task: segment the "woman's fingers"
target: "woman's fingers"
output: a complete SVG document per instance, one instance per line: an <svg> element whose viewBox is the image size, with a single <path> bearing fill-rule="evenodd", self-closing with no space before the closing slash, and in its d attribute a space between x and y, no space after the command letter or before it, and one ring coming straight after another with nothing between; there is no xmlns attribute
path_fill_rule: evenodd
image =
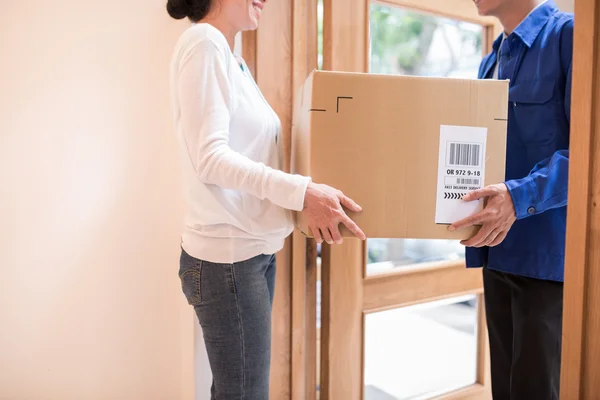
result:
<svg viewBox="0 0 600 400"><path fill-rule="evenodd" d="M329 231L330 231L333 241L337 244L341 244L343 241L343 239L338 227L338 225L333 225L335 226L330 227Z"/></svg>
<svg viewBox="0 0 600 400"><path fill-rule="evenodd" d="M328 228L321 228L320 230L324 241L330 245L334 243L332 236Z"/></svg>
<svg viewBox="0 0 600 400"><path fill-rule="evenodd" d="M351 231L353 235L362 240L366 240L366 236L364 233L353 220L348 217L349 216L344 216L343 220L342 218L342 223Z"/></svg>
<svg viewBox="0 0 600 400"><path fill-rule="evenodd" d="M323 241L320 231L316 226L312 225L311 224L310 229L311 230L315 241L319 244L321 244Z"/></svg>
<svg viewBox="0 0 600 400"><path fill-rule="evenodd" d="M341 205L354 212L358 212L362 211L362 207L361 207L355 202L351 199L342 193L341 192L339 199Z"/></svg>

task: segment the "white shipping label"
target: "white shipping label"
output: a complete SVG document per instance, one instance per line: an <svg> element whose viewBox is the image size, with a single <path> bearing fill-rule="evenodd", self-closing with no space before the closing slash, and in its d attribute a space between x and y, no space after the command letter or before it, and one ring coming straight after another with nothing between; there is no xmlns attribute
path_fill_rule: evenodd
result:
<svg viewBox="0 0 600 400"><path fill-rule="evenodd" d="M481 127L454 126L442 125L440 129L440 135L436 211L435 224L451 224L469 216L483 209L483 200L468 202L463 201L461 197L469 192L483 187L485 178L485 163L487 128Z"/></svg>

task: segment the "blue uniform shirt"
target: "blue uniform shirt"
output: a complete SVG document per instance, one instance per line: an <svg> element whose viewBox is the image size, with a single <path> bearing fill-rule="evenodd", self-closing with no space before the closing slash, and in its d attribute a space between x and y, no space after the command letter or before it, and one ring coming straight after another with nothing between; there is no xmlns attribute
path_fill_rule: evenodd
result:
<svg viewBox="0 0 600 400"><path fill-rule="evenodd" d="M553 1L549 0L537 8L502 42L502 35L494 41L493 51L483 59L479 71L479 79L491 79L499 56L498 79L510 79L509 92L506 173L506 183L514 203L517 219L503 242L496 247L466 248L467 267L480 267L485 265L489 268L512 274L547 280L564 281L564 266L569 155L571 78L574 15L560 12Z"/></svg>

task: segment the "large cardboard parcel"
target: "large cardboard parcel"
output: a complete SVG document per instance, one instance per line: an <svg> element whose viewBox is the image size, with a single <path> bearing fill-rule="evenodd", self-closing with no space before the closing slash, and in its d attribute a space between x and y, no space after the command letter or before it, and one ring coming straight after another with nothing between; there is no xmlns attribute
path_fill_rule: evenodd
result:
<svg viewBox="0 0 600 400"><path fill-rule="evenodd" d="M400 76L337 72L313 71L297 94L295 101L292 135L292 172L312 177L315 182L327 184L339 189L363 207L362 213L347 213L370 238L406 238L461 239L472 237L479 228L474 227L452 232L447 231L448 224L479 211L483 206L483 201L465 203L460 197L473 189L504 181L508 100L508 81ZM297 227L308 236L313 237L302 214L295 215ZM340 226L344 237L352 236L348 230Z"/></svg>

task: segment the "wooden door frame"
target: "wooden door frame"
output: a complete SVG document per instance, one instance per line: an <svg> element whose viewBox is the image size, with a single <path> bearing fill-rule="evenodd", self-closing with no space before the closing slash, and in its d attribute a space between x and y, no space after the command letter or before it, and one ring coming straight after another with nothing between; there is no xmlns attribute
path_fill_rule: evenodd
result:
<svg viewBox="0 0 600 400"><path fill-rule="evenodd" d="M600 0L576 1L575 7L579 22L575 31L575 45L573 82L572 127L571 152L576 155L570 169L565 294L565 311L563 351L563 373L561 377L561 398L592 399L592 393L600 392L600 370L594 367L594 360L600 357L600 339L596 334L600 318L600 309L592 305L600 303L600 254L598 250L600 223L598 208L600 189L600 85L600 31ZM279 256L276 299L274 313L271 399L310 399L314 397L314 339L316 264L316 252L314 243L295 233ZM267 98L274 106L283 122L285 135L289 135L294 89L316 63L309 46L316 46L316 29L312 32L310 14L316 0L282 0L268 4L258 32L245 32L243 36L243 55ZM368 60L364 54L350 59L339 56L348 48L362 42L366 36L362 30L353 31L347 22L345 34L325 33L333 39L325 44L325 68L365 72ZM337 24L343 23L343 18L356 22L362 20L366 27L368 11L359 5L347 6L348 0L329 0L330 16L335 9ZM363 257L365 249L364 244L350 239L346 244L332 248L324 247L324 257L351 264L358 256ZM389 0L385 3L404 6L419 5L423 11L434 12L425 1L409 0ZM487 46L500 33L499 24L489 25L486 36ZM356 287L362 276L345 277L351 288ZM334 279L341 269L329 269L324 279ZM357 343L359 336L350 334L349 342ZM461 391L461 398L467 398L472 389ZM360 299L363 303L373 297L368 294ZM308 54L308 63L302 62L302 54ZM363 321L353 321L355 328ZM362 375L356 381L362 386ZM328 335L339 334L329 330ZM345 338L348 332L341 332Z"/></svg>
<svg viewBox="0 0 600 400"><path fill-rule="evenodd" d="M573 75L571 113L570 163L565 273L562 368L561 381L561 399L596 399L600 390L600 370L597 366L600 355L600 338L597 333L600 323L600 271L600 184L600 0L576 0L575 4L576 22L574 36Z"/></svg>
<svg viewBox="0 0 600 400"><path fill-rule="evenodd" d="M366 276L366 244L349 238L343 245L323 246L322 257L322 304L321 399L359 399L364 398L364 379L363 375L365 314L470 293L478 295L478 345L477 360L478 370L475 384L465 388L439 397L444 399L488 397L490 388L487 334L482 294L483 288L480 270L466 270L463 262L438 263L387 275ZM369 72L369 12L371 0L324 0L324 69L342 71ZM495 21L477 16L474 6L462 0L453 2L434 0L388 0L377 2L397 6L401 6L483 25L486 52L490 50L493 40L499 32L498 25ZM465 12L464 4L471 6L469 16ZM452 7L457 4L464 7Z"/></svg>
<svg viewBox="0 0 600 400"><path fill-rule="evenodd" d="M269 4L264 10L258 30L242 32L242 55L263 94L281 120L282 130L282 137L285 159L289 159L289 152L292 110L292 49L288 46L281 46L281 42L292 43L292 0L281 0ZM277 399L290 399L292 386L291 365L292 308L291 304L292 272L292 239L288 237L283 248L277 255L277 269L272 319L270 398ZM289 162L282 168L289 172ZM274 52L275 47L281 51Z"/></svg>
<svg viewBox="0 0 600 400"><path fill-rule="evenodd" d="M365 259L366 244L356 239L346 239L342 245L330 246L324 244L322 248L322 270L321 331L322 335L320 368L321 376L320 394L322 400L335 399L355 400L363 398L363 373L364 319L362 313L362 301L363 259ZM323 31L323 69L330 70L356 72L368 72L369 28L368 0L324 0ZM332 306L339 303L336 299L348 299L343 308ZM335 265L344 268L331 268Z"/></svg>
<svg viewBox="0 0 600 400"><path fill-rule="evenodd" d="M316 321L316 285L317 281L316 246L314 240L307 240L300 232L294 232L292 238L288 239L283 250L278 254L276 292L273 314L273 338L271 367L271 398L283 399L314 400L317 376ZM290 127L292 115L292 101L295 91L310 71L317 67L317 0L282 0L268 5L264 13L259 30L243 32L242 47L243 56L262 91L282 120L285 152L285 159L289 160ZM348 29L354 33L354 38L365 45L360 61L354 61L354 65L348 65L342 56L343 48L329 49L324 43L324 65L325 69L364 70L368 69L368 37L365 32L359 32ZM360 243L346 245L349 251L366 251ZM414 6L402 0L393 0L397 5ZM497 29L488 28L487 38L496 34ZM361 15L368 19L368 9L363 9ZM368 22L366 18L360 25L366 29ZM342 0L335 4L343 9L344 4ZM448 9L448 16L457 16ZM284 170L290 168L286 163Z"/></svg>
<svg viewBox="0 0 600 400"><path fill-rule="evenodd" d="M278 115L282 123L282 139L284 150L284 170L289 171L292 114L294 93L312 69L317 68L317 0L279 0L268 4L263 13L259 30L242 32L242 54L251 72L265 97ZM307 351L307 344L316 342L316 326L305 323L307 318L316 319L316 263L307 265L306 252L315 256L308 260L316 260L316 248L306 241L301 233L295 232L286 241L284 248L277 255L277 268L276 289L272 322L272 343L270 399L283 399L312 400L311 393L306 387L316 387L316 352Z"/></svg>

